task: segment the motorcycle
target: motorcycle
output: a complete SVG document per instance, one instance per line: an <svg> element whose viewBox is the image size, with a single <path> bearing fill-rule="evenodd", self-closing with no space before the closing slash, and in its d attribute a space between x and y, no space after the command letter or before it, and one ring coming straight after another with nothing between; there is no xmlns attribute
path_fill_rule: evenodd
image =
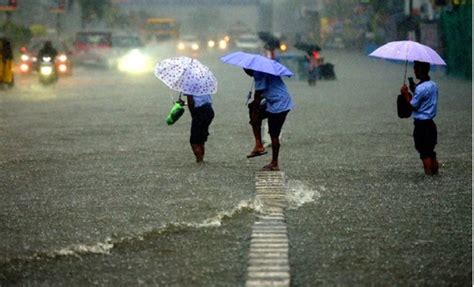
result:
<svg viewBox="0 0 474 287"><path fill-rule="evenodd" d="M41 57L39 64L39 81L44 85L48 85L54 83L58 80L58 76L55 63L55 59L48 55L46 55Z"/></svg>

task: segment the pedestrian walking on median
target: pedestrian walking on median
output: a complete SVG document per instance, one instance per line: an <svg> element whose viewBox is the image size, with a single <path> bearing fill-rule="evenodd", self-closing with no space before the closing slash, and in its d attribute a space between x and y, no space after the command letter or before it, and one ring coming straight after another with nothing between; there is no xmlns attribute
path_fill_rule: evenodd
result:
<svg viewBox="0 0 474 287"><path fill-rule="evenodd" d="M262 143L261 128L263 119L267 119L271 141L272 153L272 159L270 163L262 168L265 170L279 170L278 160L279 156L280 144L279 136L288 113L294 106L290 95L286 86L279 76L264 73L244 68L246 74L254 78L255 84L255 88L254 101L249 104L249 112L250 120L255 140L255 146L249 157L254 157L266 153ZM265 104L261 105L264 99Z"/></svg>
<svg viewBox="0 0 474 287"><path fill-rule="evenodd" d="M250 124L251 124L255 140L255 145L252 151L247 157L250 158L262 155L267 153L263 145L261 131L262 120L267 118L272 146L272 159L270 163L262 168L262 170L279 170L279 164L278 160L279 156L280 144L279 136L287 115L294 105L289 92L284 82L282 81L281 76L291 76L294 74L289 69L274 60L255 54L241 52L239 51L224 56L220 58L224 63L235 65L244 68L245 73L254 79L255 92L254 93L254 99L249 105Z"/></svg>
<svg viewBox="0 0 474 287"><path fill-rule="evenodd" d="M195 59L183 56L165 59L157 63L155 70L155 76L172 89L180 92L180 96L178 102L174 105L183 106L185 102L181 100L181 95L187 96L187 104L192 118L190 139L189 141L197 162L201 164L204 160L205 150L205 144L209 135L209 127L214 117L214 111L212 107L212 103L211 94L217 93L217 81L210 69ZM174 123L184 110L183 110L176 119L167 121L169 125Z"/></svg>
<svg viewBox="0 0 474 287"><path fill-rule="evenodd" d="M414 69L415 77L420 80L416 85L414 93L410 93L409 89L405 83L401 88L401 94L410 105L412 111L412 116L414 120L414 130L413 135L416 149L419 153L424 167L425 174L430 175L434 175L438 173L439 166L434 149L437 143L437 126L433 120L437 113L438 93L438 88L435 82L431 80L429 74L430 64L425 62L414 61Z"/></svg>

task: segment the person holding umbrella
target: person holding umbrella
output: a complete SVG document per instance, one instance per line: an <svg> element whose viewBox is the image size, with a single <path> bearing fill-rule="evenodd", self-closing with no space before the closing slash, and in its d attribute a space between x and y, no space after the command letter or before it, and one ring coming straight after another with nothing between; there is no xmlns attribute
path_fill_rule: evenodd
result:
<svg viewBox="0 0 474 287"><path fill-rule="evenodd" d="M255 140L255 145L252 151L247 157L250 158L266 154L266 152L262 143L261 127L263 119L267 118L272 147L272 159L270 163L262 168L262 170L271 171L279 170L279 164L278 160L279 156L280 146L279 136L287 115L294 105L289 92L284 82L282 81L281 76L291 76L294 74L284 66L273 60L259 55L241 52L235 52L220 58L224 63L236 65L242 67L248 76L253 77L255 89L254 98L253 102L249 104L249 110L250 122ZM266 100L263 105L262 100Z"/></svg>
<svg viewBox="0 0 474 287"><path fill-rule="evenodd" d="M400 90L402 103L404 98L408 104L408 108L412 111L411 115L414 119L414 130L413 135L416 149L419 153L424 167L425 174L430 175L434 175L438 173L439 165L434 149L437 143L437 127L433 120L437 113L438 95L438 88L435 82L431 80L429 75L430 65L438 65L445 66L446 62L431 48L427 46L414 41L407 40L388 42L375 50L369 56L385 59L405 61L405 69L403 79L403 84ZM411 94L406 84L406 78L408 62L414 62L414 71L416 78L420 80Z"/></svg>
<svg viewBox="0 0 474 287"><path fill-rule="evenodd" d="M437 113L438 93L438 88L435 82L431 80L429 75L430 65L428 62L414 61L414 73L416 78L420 80L416 85L413 95L405 83L401 88L401 94L410 105L413 111L412 116L414 119L414 130L413 135L416 149L419 153L424 167L425 174L430 175L434 175L438 173L439 166L434 149L437 142L437 127L433 120Z"/></svg>
<svg viewBox="0 0 474 287"><path fill-rule="evenodd" d="M178 101L182 106L185 103L181 101L181 94L187 97L188 107L192 118L190 139L189 141L197 163L203 163L205 152L205 144L209 135L209 127L214 117L214 111L212 107L212 103L211 94L217 93L217 80L210 69L197 60L189 57L182 56L165 59L156 64L154 75L170 88L180 92L180 100Z"/></svg>

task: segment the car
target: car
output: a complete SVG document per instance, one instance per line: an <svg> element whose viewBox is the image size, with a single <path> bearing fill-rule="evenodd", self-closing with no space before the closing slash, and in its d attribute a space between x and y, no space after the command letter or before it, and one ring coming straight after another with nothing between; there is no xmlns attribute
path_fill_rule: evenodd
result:
<svg viewBox="0 0 474 287"><path fill-rule="evenodd" d="M236 50L237 49L246 52L256 53L260 53L262 51L263 47L262 41L260 39L257 35L253 34L243 34L239 36L234 40Z"/></svg>
<svg viewBox="0 0 474 287"><path fill-rule="evenodd" d="M74 51L77 63L84 65L92 65L97 66L108 67L108 59L107 57L112 45L112 33L105 31L81 31L76 33L74 45Z"/></svg>
<svg viewBox="0 0 474 287"><path fill-rule="evenodd" d="M58 54L55 60L55 64L59 75L71 75L73 68L73 55L72 48L66 44L64 40L56 38L55 39L45 38L34 38L30 40L29 44L20 48L20 57L19 70L21 74L27 75L37 71L38 67L38 61L37 57L39 52L44 45L45 41L51 41L53 47L57 50Z"/></svg>
<svg viewBox="0 0 474 287"><path fill-rule="evenodd" d="M153 64L152 59L143 43L139 37L135 35L112 35L112 44L111 51L109 55L109 66L117 69L122 72L133 73L142 73L151 71L153 68Z"/></svg>
<svg viewBox="0 0 474 287"><path fill-rule="evenodd" d="M224 36L207 37L206 41L207 45L207 49L210 51L225 51L229 49L230 45L230 37L226 35Z"/></svg>
<svg viewBox="0 0 474 287"><path fill-rule="evenodd" d="M200 41L198 37L193 35L184 35L178 40L177 49L178 53L197 53L200 49Z"/></svg>

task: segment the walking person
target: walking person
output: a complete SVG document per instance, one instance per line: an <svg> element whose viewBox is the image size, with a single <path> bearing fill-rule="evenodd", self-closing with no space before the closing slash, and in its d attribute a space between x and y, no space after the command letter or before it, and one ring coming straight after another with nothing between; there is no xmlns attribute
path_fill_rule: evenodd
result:
<svg viewBox="0 0 474 287"><path fill-rule="evenodd" d="M287 115L294 105L288 90L280 76L273 75L244 68L246 74L254 78L255 84L255 92L253 102L249 104L249 112L250 120L255 140L255 145L252 151L247 157L249 158L261 155L266 153L265 149L262 143L261 127L263 119L267 118L268 122L272 151L272 159L270 163L264 166L262 170L279 170L279 164L278 160L279 156L280 144L279 136Z"/></svg>
<svg viewBox="0 0 474 287"><path fill-rule="evenodd" d="M420 155L423 165L425 174L430 175L434 175L438 173L439 166L434 149L437 143L437 128L433 119L437 115L438 92L438 88L435 82L431 80L429 74L430 64L426 62L414 61L414 69L415 77L420 80L416 85L413 94L409 92L409 88L404 84L401 88L401 94L410 105L412 110L412 116L414 120L414 130L413 135L416 149Z"/></svg>
<svg viewBox="0 0 474 287"><path fill-rule="evenodd" d="M211 94L217 93L217 80L211 70L196 59L183 56L164 59L158 62L155 68L154 75L170 88L180 93L179 100L172 109L169 117L173 114L176 104L180 112L176 113L177 118L168 122L167 118L168 125L173 124L183 113L185 109L181 109L185 102L181 99L181 95L187 96L187 103L192 119L189 141L197 163L201 163L204 161L205 149L205 144L209 135L209 127L214 117L214 111L212 107L212 103Z"/></svg>
<svg viewBox="0 0 474 287"><path fill-rule="evenodd" d="M187 97L187 102L188 106L191 116L192 120L191 127L190 144L193 152L196 158L196 163L202 163L204 159L205 151L205 142L207 141L209 134L209 127L214 117L214 111L212 107L211 95L195 96L188 94L183 95Z"/></svg>

